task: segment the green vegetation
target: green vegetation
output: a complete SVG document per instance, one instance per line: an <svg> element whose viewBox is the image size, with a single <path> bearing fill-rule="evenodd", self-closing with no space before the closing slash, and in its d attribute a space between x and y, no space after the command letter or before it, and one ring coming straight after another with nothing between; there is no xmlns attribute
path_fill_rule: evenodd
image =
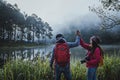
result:
<svg viewBox="0 0 120 80"><path fill-rule="evenodd" d="M0 44L1 47L2 45L3 47L4 43L11 43L16 44L16 42L22 42L20 43L27 42L25 43L29 42L30 44L30 42L45 43L46 39L51 39L53 35L52 32L53 31L51 26L46 22L45 22L38 16L34 13L31 15L26 14L25 12L23 13L22 13L17 4L12 5L4 0L0 0L0 13L1 11L0 16L0 42L3 42L1 43ZM9 44L10 46L12 45L10 44Z"/></svg>
<svg viewBox="0 0 120 80"><path fill-rule="evenodd" d="M5 67L0 69L0 80L28 80L53 80L54 75L52 74L54 74L52 70L50 69L49 64L49 60L44 61L40 59L36 59L38 60L30 61L26 61L18 60L9 62L4 66ZM119 80L120 78L119 74L120 70L120 61L119 57L116 56L118 55L115 55L111 57L107 55L104 58L104 65L101 67L99 67L97 73L99 80ZM71 64L72 80L86 80L86 69L87 69L84 64L80 64L79 60L73 60L72 59ZM62 80L65 80L63 76L62 75Z"/></svg>

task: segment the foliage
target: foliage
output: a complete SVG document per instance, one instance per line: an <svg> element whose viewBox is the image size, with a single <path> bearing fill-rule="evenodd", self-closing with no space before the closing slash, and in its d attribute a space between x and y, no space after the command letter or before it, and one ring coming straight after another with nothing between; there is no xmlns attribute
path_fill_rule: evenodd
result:
<svg viewBox="0 0 120 80"><path fill-rule="evenodd" d="M120 1L118 0L100 0L101 5L99 5L96 7L92 6L94 7L90 7L90 10L98 15L98 16L101 20L101 24L100 25L101 29L105 30L103 29L109 29L120 26L120 16L119 18L120 14L119 16L120 11L119 13L120 9Z"/></svg>
<svg viewBox="0 0 120 80"><path fill-rule="evenodd" d="M81 36L85 41L85 42L89 43L89 41L90 37L94 35L99 36L101 40L101 44L119 44L120 39L119 35L120 36L119 32L120 34L120 27L115 27L111 29L101 30L100 27L96 26L97 25L90 23L92 24L88 24L88 26L84 26L84 28L79 27L82 25L76 26L70 26L70 27L67 32L63 31L63 33L65 37L66 40L69 41L74 41L75 39L75 30L78 30L76 29L80 30L81 34Z"/></svg>
<svg viewBox="0 0 120 80"><path fill-rule="evenodd" d="M5 68L0 69L0 80L4 79L5 80L22 80L20 79L25 80L53 80L54 76L53 70L52 72L49 66L49 62L47 59L46 61L39 59L36 60L32 61L26 61L18 60L9 62L3 67ZM107 55L104 58L104 64L103 66L98 68L97 73L99 80L119 80L120 78L119 74L120 70L120 60L119 58L115 53L114 56L111 57ZM85 65L81 64L80 64L79 60L74 60L74 58L71 62L71 66L72 78L74 80L86 80L86 69ZM62 80L64 80L63 74L62 76Z"/></svg>
<svg viewBox="0 0 120 80"><path fill-rule="evenodd" d="M50 25L46 22L43 22L42 19L35 14L33 14L30 16L29 16L24 12L23 14L20 10L17 5L18 4L11 5L11 4L4 1L5 0L0 0L0 13L1 11L0 16L0 41L7 41L5 42L9 41L8 42L12 41L16 42L14 41L22 41L35 42L34 38L35 40L35 38L38 39L39 43L43 38L43 36L47 36L47 40L48 39L52 37L52 29Z"/></svg>
<svg viewBox="0 0 120 80"><path fill-rule="evenodd" d="M120 25L120 18L119 20L120 16L119 18L119 12L112 11L106 10L100 6L101 7L91 7L90 10L98 15L98 16L101 20L101 24L98 26L102 27L100 28L104 30L106 29L110 29L115 27L119 27Z"/></svg>
<svg viewBox="0 0 120 80"><path fill-rule="evenodd" d="M118 11L120 10L120 1L118 0L100 0L100 2L101 2L104 9L112 10L115 11L113 10Z"/></svg>

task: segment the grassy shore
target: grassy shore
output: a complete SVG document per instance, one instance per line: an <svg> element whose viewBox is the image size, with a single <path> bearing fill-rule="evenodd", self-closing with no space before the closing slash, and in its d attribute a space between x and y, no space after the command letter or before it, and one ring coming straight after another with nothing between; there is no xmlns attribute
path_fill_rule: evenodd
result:
<svg viewBox="0 0 120 80"><path fill-rule="evenodd" d="M1 68L0 71L0 80L54 80L54 72L50 69L49 64L49 60L46 60L44 61L38 58L37 60L29 61L25 61L21 60L11 61L5 64L7 65L4 65L4 68ZM98 68L97 73L98 79L101 80L120 80L119 71L120 73L120 61L119 57L115 54L115 55L111 57L107 55L105 55L104 60L104 64L103 66ZM72 58L71 62L71 66L72 80L86 80L86 73L87 69L85 65L86 64L80 64L79 60L73 60ZM62 74L62 80L65 80L63 76Z"/></svg>

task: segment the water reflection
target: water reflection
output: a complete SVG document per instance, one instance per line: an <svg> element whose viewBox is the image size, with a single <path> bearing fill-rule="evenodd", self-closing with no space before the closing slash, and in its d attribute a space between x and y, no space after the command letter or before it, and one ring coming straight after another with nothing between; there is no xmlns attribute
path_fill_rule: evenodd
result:
<svg viewBox="0 0 120 80"><path fill-rule="evenodd" d="M0 64L5 64L3 63L9 60L14 60L18 59L25 60L32 60L36 58L37 57L41 57L39 58L44 59L50 57L50 56L52 52L53 45L49 45L51 46L39 47L28 48L14 49L15 48L9 49L4 49L0 48L0 62L4 62ZM71 56L72 58L77 59L83 58L86 54L86 50L79 46L79 47L71 49L70 52L71 52ZM120 46L112 46L114 45L109 46L103 45L105 46L102 46L105 52L105 53L109 53L110 55L114 53L120 53Z"/></svg>
<svg viewBox="0 0 120 80"><path fill-rule="evenodd" d="M41 57L39 58L44 59L48 57L49 56L50 56L52 48L52 46L47 46L45 47L40 47L26 48L17 49L15 48L10 48L4 49L6 48L2 49L4 48L0 48L0 67L2 64L3 66L5 62L6 64L6 61L14 60L18 59L23 60L33 60L37 58L37 57Z"/></svg>

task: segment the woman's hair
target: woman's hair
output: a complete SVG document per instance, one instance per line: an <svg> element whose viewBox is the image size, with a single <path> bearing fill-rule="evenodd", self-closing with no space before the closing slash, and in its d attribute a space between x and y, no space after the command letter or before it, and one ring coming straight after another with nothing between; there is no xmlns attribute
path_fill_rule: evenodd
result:
<svg viewBox="0 0 120 80"><path fill-rule="evenodd" d="M101 41L99 37L97 36L93 36L89 39L93 41L91 42L97 43L95 44L100 44Z"/></svg>
<svg viewBox="0 0 120 80"><path fill-rule="evenodd" d="M101 47L99 46L100 42L100 38L97 36L92 36L90 39L92 40L92 44L91 53L93 54L95 50L97 47L100 48L102 55L103 53L103 51Z"/></svg>

